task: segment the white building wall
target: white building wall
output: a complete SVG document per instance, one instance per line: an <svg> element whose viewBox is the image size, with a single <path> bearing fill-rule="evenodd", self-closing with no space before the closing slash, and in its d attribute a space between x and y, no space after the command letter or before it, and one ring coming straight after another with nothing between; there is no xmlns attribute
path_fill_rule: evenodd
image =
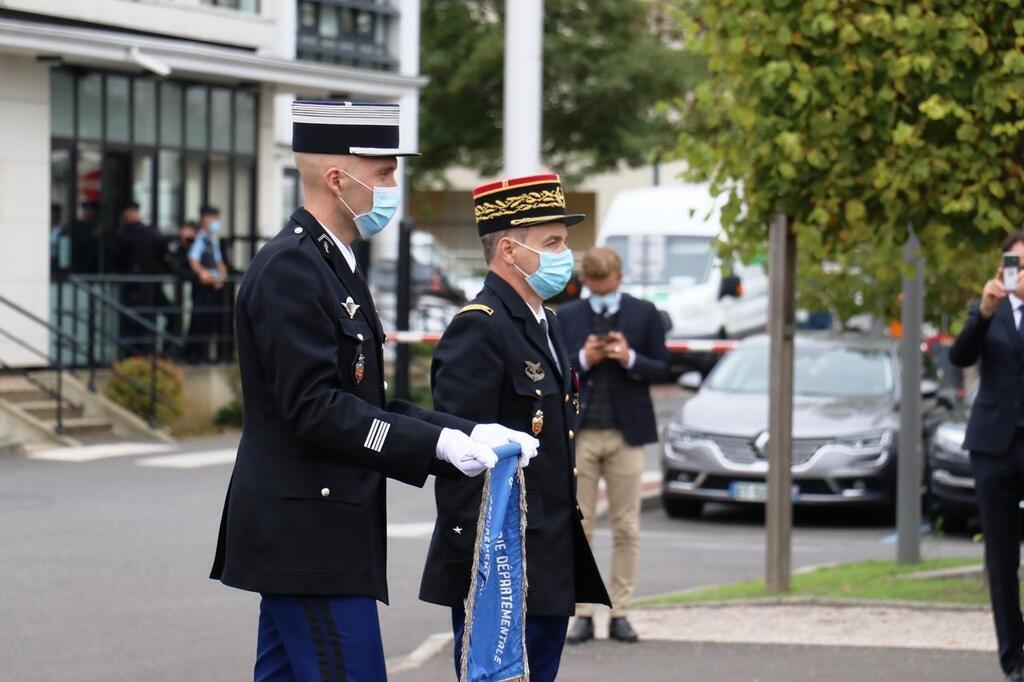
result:
<svg viewBox="0 0 1024 682"><path fill-rule="evenodd" d="M295 0L262 0L260 14L200 4L199 0L0 0L0 8L121 28L179 38L250 48L261 52L272 53L279 38L275 26L275 18L286 6L295 6Z"/></svg>
<svg viewBox="0 0 1024 682"><path fill-rule="evenodd" d="M48 319L49 263L50 147L49 66L33 59L0 54L0 129L0 240L4 254L0 262L0 294L44 320ZM48 335L44 329L0 304L0 328L27 342L42 352L47 352ZM0 361L12 366L44 364L41 359L0 337Z"/></svg>

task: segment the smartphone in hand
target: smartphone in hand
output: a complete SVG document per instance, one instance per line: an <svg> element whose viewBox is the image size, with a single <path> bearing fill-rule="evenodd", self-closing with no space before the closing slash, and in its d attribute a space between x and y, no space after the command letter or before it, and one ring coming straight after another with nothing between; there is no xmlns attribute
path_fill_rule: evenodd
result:
<svg viewBox="0 0 1024 682"><path fill-rule="evenodd" d="M1017 279L1020 267L1020 261L1019 256L1013 253L1008 252L1003 254L1002 259L1002 279L1004 288L1009 292L1015 292L1017 288Z"/></svg>

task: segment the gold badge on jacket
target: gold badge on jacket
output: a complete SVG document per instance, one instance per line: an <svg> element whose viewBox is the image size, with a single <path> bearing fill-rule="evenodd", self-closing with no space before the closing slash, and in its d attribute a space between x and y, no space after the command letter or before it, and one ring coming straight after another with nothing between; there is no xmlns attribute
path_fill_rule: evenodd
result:
<svg viewBox="0 0 1024 682"><path fill-rule="evenodd" d="M525 363L525 375L534 382L540 382L546 377L540 362L532 362L527 360Z"/></svg>
<svg viewBox="0 0 1024 682"><path fill-rule="evenodd" d="M533 434L536 436L540 434L543 428L544 422L544 414L542 410L536 410L531 423Z"/></svg>

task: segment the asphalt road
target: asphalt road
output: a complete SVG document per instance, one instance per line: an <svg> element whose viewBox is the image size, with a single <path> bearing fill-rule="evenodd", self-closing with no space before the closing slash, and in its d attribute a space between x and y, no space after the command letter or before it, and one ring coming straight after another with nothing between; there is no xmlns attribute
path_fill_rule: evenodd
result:
<svg viewBox="0 0 1024 682"><path fill-rule="evenodd" d="M259 597L207 580L235 438L216 441L188 444L168 453L105 457L103 450L54 461L15 456L0 457L0 681L239 680L251 675ZM711 506L700 521L669 520L659 508L644 513L638 597L759 576L763 573L764 550L760 511ZM432 634L448 631L448 612L417 601L416 594L433 518L433 490L389 484L389 577L392 605L379 608L388 660L399 660ZM794 567L894 555L889 516L848 511L797 515L793 543ZM713 669L715 646L650 643L630 649L611 649L624 672L640 661L693 661L693 679L823 679L772 673L753 678L744 670L758 671L748 647L722 647L737 667L735 675L707 677L699 671ZM927 538L925 556L980 555L980 548L964 537ZM977 658L918 651L912 660L923 661L940 676L900 676L904 679L976 679L947 676L958 662ZM781 659L794 661L787 670L827 670L830 654L817 648L780 651ZM599 679L583 673L599 659L576 652L568 653L561 679ZM610 533L600 525L594 546L602 569L609 565ZM666 414L679 404L679 395L667 394L658 402ZM861 659L845 649L834 656L842 666ZM641 679L687 679L647 668L652 672ZM397 680L431 679L420 673L403 673ZM900 653L878 655L898 664ZM657 462L652 447L648 464Z"/></svg>

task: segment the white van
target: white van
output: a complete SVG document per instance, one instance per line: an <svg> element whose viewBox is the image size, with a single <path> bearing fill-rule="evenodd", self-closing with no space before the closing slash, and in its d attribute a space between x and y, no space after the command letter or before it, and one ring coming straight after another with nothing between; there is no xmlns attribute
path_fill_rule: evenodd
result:
<svg viewBox="0 0 1024 682"><path fill-rule="evenodd" d="M764 265L724 262L718 257L716 245L721 233L719 209L724 200L712 198L707 184L687 184L624 190L617 195L600 227L598 243L614 249L622 258L625 275L622 290L652 302L669 316L671 323L669 338L684 339L737 338L765 330L768 311L768 280Z"/></svg>

